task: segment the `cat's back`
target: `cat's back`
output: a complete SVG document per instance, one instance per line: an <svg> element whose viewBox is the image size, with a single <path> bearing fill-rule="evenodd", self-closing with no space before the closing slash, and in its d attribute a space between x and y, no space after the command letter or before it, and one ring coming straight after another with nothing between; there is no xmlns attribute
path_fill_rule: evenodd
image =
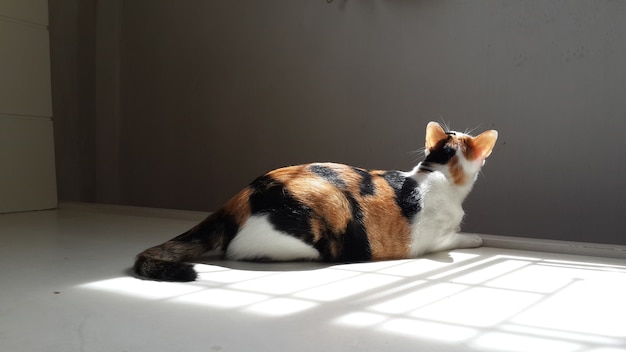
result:
<svg viewBox="0 0 626 352"><path fill-rule="evenodd" d="M254 257L252 241L246 241L245 251L241 250L244 238L259 239L267 234L270 227L277 231L295 238L317 249L321 259L332 261L362 261L405 257L409 247L412 219L420 211L421 203L416 180L399 171L368 170L337 163L313 163L275 169L256 179L236 198L238 203L247 200L248 206L238 208L248 211L249 219L242 227L242 231L227 253L232 257ZM300 257L315 259L315 253L304 248L298 251ZM273 253L267 257L275 258L277 254ZM275 237L271 242L279 243ZM254 241L257 247L261 241ZM235 251L243 254L235 256Z"/></svg>
<svg viewBox="0 0 626 352"><path fill-rule="evenodd" d="M273 170L258 178L249 186L253 194L262 195L273 189L280 189L283 194L288 193L312 206L316 203L322 203L327 209L334 196L341 196L354 206L367 206L368 201L376 199L377 203L384 202L390 202L389 207L398 206L398 210L408 217L413 215L419 210L418 193L418 185L416 181L405 173L400 171L370 170L338 163L326 162L322 163L312 163L285 167Z"/></svg>

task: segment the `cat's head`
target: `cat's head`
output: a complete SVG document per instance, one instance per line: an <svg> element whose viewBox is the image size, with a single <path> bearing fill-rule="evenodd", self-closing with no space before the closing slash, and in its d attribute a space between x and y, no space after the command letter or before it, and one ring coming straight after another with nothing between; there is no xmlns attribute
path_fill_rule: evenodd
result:
<svg viewBox="0 0 626 352"><path fill-rule="evenodd" d="M421 169L425 171L441 171L453 181L456 185L464 185L473 182L484 163L486 158L490 155L495 145L498 135L497 131L493 130L486 131L475 137L463 133L452 131L446 131L438 122L430 122L427 126L426 130L425 159L421 164Z"/></svg>

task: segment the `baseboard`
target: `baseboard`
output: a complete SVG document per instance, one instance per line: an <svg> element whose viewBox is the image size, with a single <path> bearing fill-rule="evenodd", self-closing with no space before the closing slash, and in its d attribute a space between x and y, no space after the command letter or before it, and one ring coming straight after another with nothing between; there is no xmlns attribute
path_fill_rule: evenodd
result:
<svg viewBox="0 0 626 352"><path fill-rule="evenodd" d="M496 235L478 234L483 240L484 246L489 247L544 252L603 257L626 259L626 246L619 245L604 244L581 242L541 239Z"/></svg>
<svg viewBox="0 0 626 352"><path fill-rule="evenodd" d="M529 238L498 235L477 234L483 238L485 247L501 248L542 252L556 253L626 259L626 246L581 242ZM66 202L64 201L59 203L59 209L64 210L87 210L124 215L165 218L194 221L200 221L207 216L209 212L167 209L107 204L75 202Z"/></svg>
<svg viewBox="0 0 626 352"><path fill-rule="evenodd" d="M162 218L168 218L180 220L201 221L210 213L197 211L170 209L133 206L93 203L66 201L60 201L58 208L62 210L87 210L96 211L104 213L125 215Z"/></svg>

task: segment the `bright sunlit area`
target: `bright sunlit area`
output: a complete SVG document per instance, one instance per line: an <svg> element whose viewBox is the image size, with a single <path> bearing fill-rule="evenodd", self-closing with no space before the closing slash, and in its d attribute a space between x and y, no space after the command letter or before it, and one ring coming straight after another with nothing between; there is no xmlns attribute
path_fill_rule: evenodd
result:
<svg viewBox="0 0 626 352"><path fill-rule="evenodd" d="M212 257L197 266L199 280L189 283L172 283L141 280L131 275L129 269L136 252L192 225L195 221L125 215L86 209L63 210L2 215L0 219L2 241L12 246L1 246L0 350L5 351L322 351L492 351L613 352L626 350L626 264L624 260L489 248L436 253L420 259L353 264L279 263L272 264L231 262Z"/></svg>

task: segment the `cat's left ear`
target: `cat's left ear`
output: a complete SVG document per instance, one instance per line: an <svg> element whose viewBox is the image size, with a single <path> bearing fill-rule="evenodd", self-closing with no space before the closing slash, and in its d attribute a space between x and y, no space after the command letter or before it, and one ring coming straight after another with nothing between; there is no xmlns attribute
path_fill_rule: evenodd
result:
<svg viewBox="0 0 626 352"><path fill-rule="evenodd" d="M495 130L488 130L473 138L473 144L474 153L478 158L485 159L490 155L495 145L499 133Z"/></svg>
<svg viewBox="0 0 626 352"><path fill-rule="evenodd" d="M446 133L439 123L430 121L428 124L426 130L426 137L425 144L426 150L430 150L440 141L448 138Z"/></svg>

